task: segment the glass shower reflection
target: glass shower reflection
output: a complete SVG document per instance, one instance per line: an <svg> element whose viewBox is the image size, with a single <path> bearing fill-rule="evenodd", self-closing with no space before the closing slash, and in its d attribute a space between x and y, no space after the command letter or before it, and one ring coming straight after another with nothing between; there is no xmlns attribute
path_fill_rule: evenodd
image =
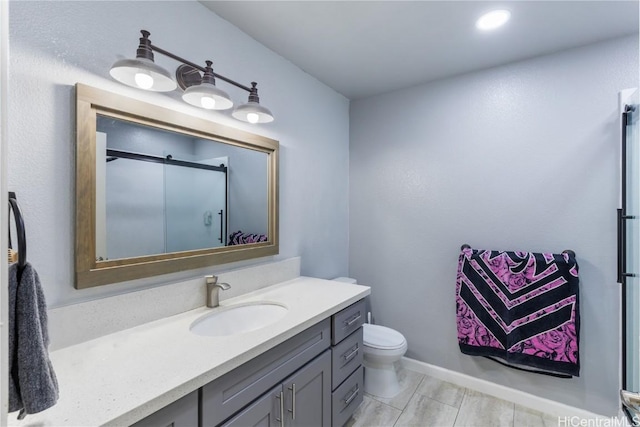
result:
<svg viewBox="0 0 640 427"><path fill-rule="evenodd" d="M226 246L229 209L229 155L220 153L224 144L136 124L98 116L96 138L96 261L102 261L212 248Z"/></svg>
<svg viewBox="0 0 640 427"><path fill-rule="evenodd" d="M164 178L165 188L165 237L166 245L165 252L175 252L211 248L226 245L227 185L227 158L218 158L198 161L185 159L183 154L179 160L187 160L180 164L164 164L165 172Z"/></svg>

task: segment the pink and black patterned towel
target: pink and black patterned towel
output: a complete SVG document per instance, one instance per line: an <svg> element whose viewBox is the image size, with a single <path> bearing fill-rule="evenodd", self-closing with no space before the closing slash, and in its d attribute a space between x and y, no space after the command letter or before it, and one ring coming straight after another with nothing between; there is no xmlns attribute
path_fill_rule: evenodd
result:
<svg viewBox="0 0 640 427"><path fill-rule="evenodd" d="M498 358L512 367L559 376L579 376L579 289L578 266L574 256L568 253L557 254L479 250L465 248L460 252L456 286L457 325L459 346L463 354Z"/></svg>
<svg viewBox="0 0 640 427"><path fill-rule="evenodd" d="M268 240L266 235L260 234L244 233L240 230L234 232L229 235L229 241L228 245L238 245L254 243L265 242Z"/></svg>

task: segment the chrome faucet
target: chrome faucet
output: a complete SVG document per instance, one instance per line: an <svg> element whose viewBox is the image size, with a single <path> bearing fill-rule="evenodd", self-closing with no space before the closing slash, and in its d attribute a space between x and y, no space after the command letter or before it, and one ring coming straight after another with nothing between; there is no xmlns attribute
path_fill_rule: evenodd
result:
<svg viewBox="0 0 640 427"><path fill-rule="evenodd" d="M620 393L621 400L623 405L627 410L633 419L640 415L640 393L634 392L630 392L626 390L621 390Z"/></svg>
<svg viewBox="0 0 640 427"><path fill-rule="evenodd" d="M227 283L217 283L218 278L214 275L205 275L207 290L206 306L210 308L214 308L219 306L219 289L228 290L231 286Z"/></svg>

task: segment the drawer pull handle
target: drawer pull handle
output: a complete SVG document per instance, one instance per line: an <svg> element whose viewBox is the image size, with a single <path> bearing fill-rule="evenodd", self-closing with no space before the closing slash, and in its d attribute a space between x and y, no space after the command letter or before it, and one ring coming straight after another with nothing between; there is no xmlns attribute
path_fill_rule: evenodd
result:
<svg viewBox="0 0 640 427"><path fill-rule="evenodd" d="M345 321L346 326L348 327L352 325L360 319L361 317L360 313L358 312L357 314L350 319Z"/></svg>
<svg viewBox="0 0 640 427"><path fill-rule="evenodd" d="M348 406L355 398L358 394L359 392L359 388L357 385L355 389L353 392L348 398L344 400L345 406Z"/></svg>
<svg viewBox="0 0 640 427"><path fill-rule="evenodd" d="M358 353L359 349L359 345L357 343L353 351L352 350L350 354L344 356L345 361L349 361Z"/></svg>
<svg viewBox="0 0 640 427"><path fill-rule="evenodd" d="M296 404L295 401L296 395L295 386L295 382L294 384L293 382L292 387L287 388L291 391L292 399L292 409L287 410L292 413L292 420L295 420L295 408Z"/></svg>
<svg viewBox="0 0 640 427"><path fill-rule="evenodd" d="M276 418L275 420L280 423L281 427L284 427L284 415L283 417L284 411L284 398L282 390L277 396L276 394L276 398L280 400L280 405L279 403L280 409L280 418Z"/></svg>

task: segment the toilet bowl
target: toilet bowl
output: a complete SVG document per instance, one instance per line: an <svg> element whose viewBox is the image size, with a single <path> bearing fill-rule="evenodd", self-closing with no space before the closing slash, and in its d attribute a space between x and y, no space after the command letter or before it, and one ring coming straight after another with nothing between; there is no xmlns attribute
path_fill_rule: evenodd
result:
<svg viewBox="0 0 640 427"><path fill-rule="evenodd" d="M363 339L364 343L363 352L364 358L363 362L365 369L365 391L370 394L385 398L391 398L397 395L401 390L397 376L395 365L407 351L407 341L401 333L390 328L378 325L363 324Z"/></svg>
<svg viewBox="0 0 640 427"><path fill-rule="evenodd" d="M400 332L387 327L365 323L363 327L363 343L364 387L366 392L372 395L385 398L391 398L397 395L401 390L396 372L395 363L407 352L407 342L405 338ZM356 280L348 277L338 277L334 281L356 284Z"/></svg>

